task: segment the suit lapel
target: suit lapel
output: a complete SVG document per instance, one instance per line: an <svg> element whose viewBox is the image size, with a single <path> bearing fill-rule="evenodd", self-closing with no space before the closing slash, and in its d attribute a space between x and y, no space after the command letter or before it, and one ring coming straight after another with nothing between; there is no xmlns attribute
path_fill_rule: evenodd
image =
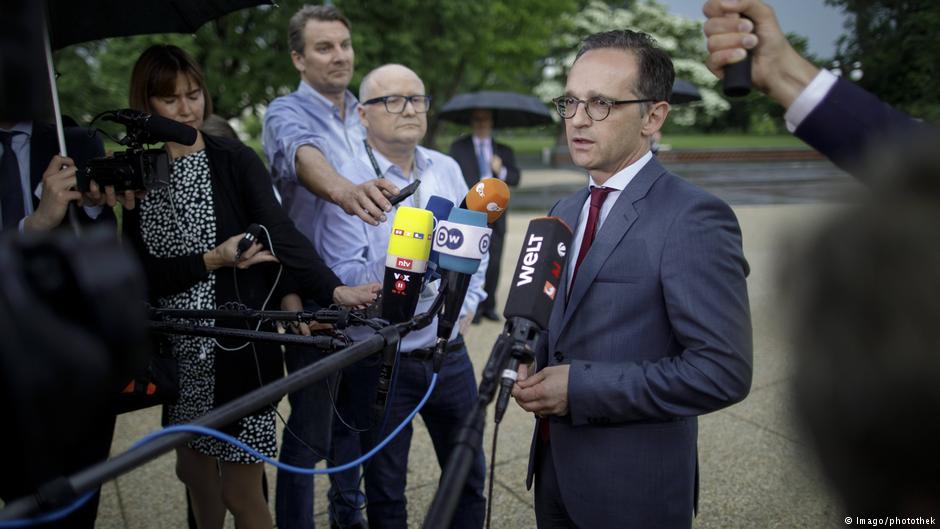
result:
<svg viewBox="0 0 940 529"><path fill-rule="evenodd" d="M552 212L556 216L562 219L573 231L577 230L581 210L585 201L589 195L589 190L586 186L568 199L563 201L558 205L557 210ZM549 329L560 329L565 310L565 301L567 297L568 284L567 277L567 266L575 266L571 260L573 249L569 247L568 252L568 260L562 273L562 278L550 318ZM554 350L557 339L558 333L549 333L550 341L550 351Z"/></svg>
<svg viewBox="0 0 940 529"><path fill-rule="evenodd" d="M653 157L622 192L598 232L581 265L571 291L559 329L563 331L567 326L573 314L578 308L589 288L605 262L639 217L634 204L646 196L653 184L666 170Z"/></svg>

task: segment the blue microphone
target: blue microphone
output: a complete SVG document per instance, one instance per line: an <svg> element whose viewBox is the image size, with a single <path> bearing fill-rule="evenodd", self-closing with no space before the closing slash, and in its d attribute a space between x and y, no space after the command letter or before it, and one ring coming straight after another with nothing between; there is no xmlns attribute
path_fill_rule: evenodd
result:
<svg viewBox="0 0 940 529"><path fill-rule="evenodd" d="M438 336L434 356L434 371L438 372L442 364L447 344L459 318L460 313L469 285L472 274L476 272L484 255L488 252L492 230L486 227L488 217L485 213L454 207L451 211L447 221L439 222L435 235L433 248L439 252L439 267L446 279L444 298L444 309L438 320Z"/></svg>
<svg viewBox="0 0 940 529"><path fill-rule="evenodd" d="M434 220L434 230L436 230L439 221L448 219L451 211L454 206L453 202L445 198L435 195L429 198L425 208L432 213ZM439 253L432 248L428 263L428 269L425 278L425 283L432 281L439 278L440 274L438 270L439 257Z"/></svg>

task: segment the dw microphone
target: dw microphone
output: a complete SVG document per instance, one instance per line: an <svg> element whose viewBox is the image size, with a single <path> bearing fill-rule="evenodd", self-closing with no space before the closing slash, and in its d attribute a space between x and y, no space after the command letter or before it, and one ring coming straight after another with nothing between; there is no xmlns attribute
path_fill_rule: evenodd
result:
<svg viewBox="0 0 940 529"><path fill-rule="evenodd" d="M446 278L444 309L438 320L438 338L434 355L434 371L439 372L448 341L457 322L470 281L472 274L476 272L484 255L488 252L492 230L486 227L486 217L484 213L455 207L451 211L448 220L439 222L434 239L434 249L440 253L439 266Z"/></svg>
<svg viewBox="0 0 940 529"><path fill-rule="evenodd" d="M515 269L503 315L507 320L505 331L517 346L522 348L523 355L512 354L506 369L502 372L501 385L495 411L496 423L500 422L506 410L512 387L518 376L520 356L532 357L540 331L547 328L555 299L564 277L564 267L572 236L572 230L558 217L541 217L530 221L524 240L524 245Z"/></svg>
<svg viewBox="0 0 940 529"><path fill-rule="evenodd" d="M429 197L425 208L432 213L434 222L433 229L436 230L439 222L443 220L447 220L451 211L454 207L454 203L448 199L435 195ZM432 281L440 276L438 271L439 257L439 253L432 248L430 254L427 273L425 279L426 282Z"/></svg>

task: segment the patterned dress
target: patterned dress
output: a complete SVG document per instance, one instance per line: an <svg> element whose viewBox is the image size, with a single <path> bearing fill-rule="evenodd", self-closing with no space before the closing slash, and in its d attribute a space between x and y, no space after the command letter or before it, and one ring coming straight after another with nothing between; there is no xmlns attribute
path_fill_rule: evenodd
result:
<svg viewBox="0 0 940 529"><path fill-rule="evenodd" d="M169 258L211 251L216 245L216 216L208 157L204 149L175 160L172 165L170 185L150 190L140 204L140 232L148 254L158 258ZM173 355L179 362L180 396L176 404L167 406L165 418L169 424L187 423L203 415L216 406L217 356L231 353L219 348L213 338L182 336L172 336ZM227 432L267 456L274 457L277 449L274 409L268 406L260 412L242 419ZM207 277L181 292L158 298L157 303L162 308L191 309L215 309L218 304L216 288L217 274L209 271ZM202 436L190 443L190 447L203 454L234 463L257 463L258 459L225 442ZM198 325L214 325L214 320L202 320Z"/></svg>

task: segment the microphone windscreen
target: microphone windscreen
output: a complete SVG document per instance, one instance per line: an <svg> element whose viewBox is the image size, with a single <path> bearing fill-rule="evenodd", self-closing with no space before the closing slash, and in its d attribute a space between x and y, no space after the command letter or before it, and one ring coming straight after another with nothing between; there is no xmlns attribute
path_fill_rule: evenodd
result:
<svg viewBox="0 0 940 529"><path fill-rule="evenodd" d="M554 300L564 278L563 271L573 234L569 226L557 217L542 217L531 220L523 241L523 246L513 276L504 311L504 318L521 317L532 321L542 329L547 328Z"/></svg>
<svg viewBox="0 0 940 529"><path fill-rule="evenodd" d="M453 202L445 198L434 195L429 198L425 208L433 214L433 229L436 229L439 221L448 219L450 213L454 206ZM434 251L432 246L429 261L436 264L439 259L438 252Z"/></svg>
<svg viewBox="0 0 940 529"><path fill-rule="evenodd" d="M487 221L490 225L497 220L504 212L508 206L510 196L510 192L506 183L496 178L485 178L470 188L465 198L466 208L475 211L484 212L487 216Z"/></svg>
<svg viewBox="0 0 940 529"><path fill-rule="evenodd" d="M382 305L382 317L392 323L398 323L410 319L414 314L417 305L430 250L433 222L432 212L423 209L408 207L400 207L394 218L387 251L385 272L383 282Z"/></svg>
<svg viewBox="0 0 940 529"><path fill-rule="evenodd" d="M447 222L439 226L435 234L435 246L440 253L439 264L441 269L470 275L475 273L480 263L481 257L467 257L459 254L485 253L489 244L489 234L482 234L486 229L486 215L481 212L455 207L451 211ZM484 251L473 252L479 249Z"/></svg>
<svg viewBox="0 0 940 529"><path fill-rule="evenodd" d="M196 141L197 137L197 133L196 129L185 124L152 113L147 122L146 127L149 133L156 141L173 142L185 145L193 145Z"/></svg>

